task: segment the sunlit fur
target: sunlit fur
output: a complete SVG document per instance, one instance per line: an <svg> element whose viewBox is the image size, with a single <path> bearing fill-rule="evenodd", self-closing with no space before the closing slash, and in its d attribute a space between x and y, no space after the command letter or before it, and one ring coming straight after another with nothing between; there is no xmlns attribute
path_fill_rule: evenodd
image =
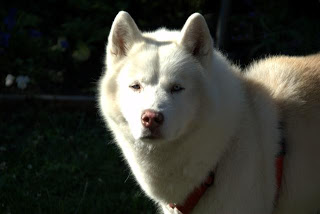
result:
<svg viewBox="0 0 320 214"><path fill-rule="evenodd" d="M99 88L99 108L136 179L147 196L154 200L164 213L180 213L168 207L168 203L182 203L193 189L202 183L210 171L214 170L216 174L214 187L210 187L191 214L218 214L297 213L312 213L320 206L320 164L319 160L320 144L319 136L320 124L320 55L305 57L271 57L255 63L244 72L232 64L220 53L213 49L213 42L203 17L199 14L191 15L181 31L170 31L163 28L153 32L141 33L128 13L120 12L115 19L108 40L106 59L106 71L101 78ZM283 182L279 200L276 204L275 156L279 152L280 132L278 128L280 120L286 124L285 131L289 151L285 158ZM164 115L164 121L160 128L160 137L155 139L144 139L148 132L141 122L142 112L148 109L160 112ZM176 83L185 89L173 94L171 89ZM142 88L134 91L131 86L138 83Z"/></svg>

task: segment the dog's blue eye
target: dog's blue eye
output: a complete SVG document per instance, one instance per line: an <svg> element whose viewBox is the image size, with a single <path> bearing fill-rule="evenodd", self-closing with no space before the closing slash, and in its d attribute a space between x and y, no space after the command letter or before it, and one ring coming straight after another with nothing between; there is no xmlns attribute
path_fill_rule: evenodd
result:
<svg viewBox="0 0 320 214"><path fill-rule="evenodd" d="M181 91L185 89L180 85L178 84L175 85L173 85L173 87L171 89L171 93L176 93Z"/></svg>
<svg viewBox="0 0 320 214"><path fill-rule="evenodd" d="M141 88L140 84L132 84L134 85L130 85L129 87L135 90L140 90Z"/></svg>

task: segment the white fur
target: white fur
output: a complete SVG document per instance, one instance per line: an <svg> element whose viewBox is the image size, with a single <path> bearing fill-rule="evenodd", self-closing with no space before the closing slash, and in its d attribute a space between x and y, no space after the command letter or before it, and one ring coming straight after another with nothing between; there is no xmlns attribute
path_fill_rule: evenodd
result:
<svg viewBox="0 0 320 214"><path fill-rule="evenodd" d="M274 202L276 191L275 169L274 165L275 157L279 150L280 132L278 128L279 120L279 108L274 100L276 96L269 90L270 85L255 81L255 74L263 79L263 74L258 74L258 64L244 75L240 74L240 69L228 62L225 57L212 48L213 44L209 31L201 14L192 14L181 31L170 31L163 28L153 32L141 33L128 13L120 12L115 19L109 36L106 61L107 70L101 78L99 91L100 95L100 110L124 155L137 181L148 196L161 207L164 213L180 213L166 206L170 203L182 203L193 189L201 184L211 170L216 170L215 185L210 187L194 209L193 214L217 213L222 214L238 213L243 214L270 213L274 212ZM147 132L141 122L142 112L148 109L159 111L164 115L164 122L160 128L161 138L152 140L143 138ZM186 89L176 93L171 93L171 89L176 83ZM136 91L128 86L137 83L141 84L141 91ZM286 203L280 198L284 208Z"/></svg>

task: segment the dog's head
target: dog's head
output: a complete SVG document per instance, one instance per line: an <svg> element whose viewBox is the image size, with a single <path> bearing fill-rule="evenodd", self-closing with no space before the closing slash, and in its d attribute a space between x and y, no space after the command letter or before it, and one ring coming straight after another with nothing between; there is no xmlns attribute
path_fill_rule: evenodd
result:
<svg viewBox="0 0 320 214"><path fill-rule="evenodd" d="M178 138L193 128L195 124L201 123L201 106L206 103L204 92L206 73L209 68L213 50L212 40L204 18L199 14L193 14L189 18L181 31L170 31L163 29L149 33L141 33L130 15L125 12L120 12L116 17L112 26L108 40L106 61L107 69L100 88L100 106L104 115L112 119L115 126L127 127L129 133L134 139L147 142L164 141L171 141Z"/></svg>

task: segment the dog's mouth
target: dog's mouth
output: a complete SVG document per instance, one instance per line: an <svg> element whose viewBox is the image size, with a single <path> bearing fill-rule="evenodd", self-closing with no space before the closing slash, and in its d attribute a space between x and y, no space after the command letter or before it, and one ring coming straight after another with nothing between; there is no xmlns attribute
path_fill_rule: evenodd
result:
<svg viewBox="0 0 320 214"><path fill-rule="evenodd" d="M140 138L142 140L147 140L149 141L154 140L152 141L162 139L162 136L160 132L158 131L154 131L152 132L148 130L146 130Z"/></svg>
<svg viewBox="0 0 320 214"><path fill-rule="evenodd" d="M160 137L151 135L147 135L149 136L144 136L140 138L143 140L155 140L160 139Z"/></svg>

